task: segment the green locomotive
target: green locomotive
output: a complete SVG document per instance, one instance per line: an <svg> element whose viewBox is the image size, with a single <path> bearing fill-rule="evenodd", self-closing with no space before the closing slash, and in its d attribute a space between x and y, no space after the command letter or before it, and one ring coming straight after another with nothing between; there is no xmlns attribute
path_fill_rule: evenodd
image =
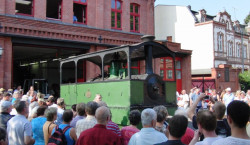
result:
<svg viewBox="0 0 250 145"><path fill-rule="evenodd" d="M60 96L65 99L68 106L82 102L86 103L94 99L96 94L101 94L103 97L103 101L106 102L112 113L112 120L119 125L129 125L128 117L129 111L135 109L142 109L159 105L163 105L167 107L171 115L176 108L176 81L163 81L161 77L153 72L153 67L152 60L162 57L172 57L174 61L175 53L170 50L165 46L154 41L153 42L154 36L146 36L142 38L143 42L131 45L125 45L91 53L84 54L71 58L61 60L60 65L60 78L61 83L60 88ZM89 68L95 66L100 74L97 76L87 81L79 79L83 74L85 69ZM145 74L138 74L138 72L133 71L133 64L138 62L145 63Z"/></svg>

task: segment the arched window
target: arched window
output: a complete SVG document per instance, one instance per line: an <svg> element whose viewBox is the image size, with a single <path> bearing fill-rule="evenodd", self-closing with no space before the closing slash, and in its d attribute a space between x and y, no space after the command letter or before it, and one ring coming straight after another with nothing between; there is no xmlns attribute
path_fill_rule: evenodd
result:
<svg viewBox="0 0 250 145"><path fill-rule="evenodd" d="M243 45L243 57L246 58L247 58L247 48L246 50L247 46L248 45Z"/></svg>
<svg viewBox="0 0 250 145"><path fill-rule="evenodd" d="M228 31L230 26L228 21L226 21L226 22L227 27Z"/></svg>
<svg viewBox="0 0 250 145"><path fill-rule="evenodd" d="M140 32L140 6L137 4L133 3L131 4L130 5L130 31L133 32Z"/></svg>
<svg viewBox="0 0 250 145"><path fill-rule="evenodd" d="M223 33L220 32L217 34L218 38L217 37L218 45L218 51L223 51L223 45L224 47L223 42L223 37L224 39Z"/></svg>
<svg viewBox="0 0 250 145"><path fill-rule="evenodd" d="M122 8L122 4L120 0L112 0L111 3L111 28L114 29L121 29L121 20Z"/></svg>
<svg viewBox="0 0 250 145"><path fill-rule="evenodd" d="M232 56L233 48L232 42L230 41L228 41L228 55L231 56Z"/></svg>
<svg viewBox="0 0 250 145"><path fill-rule="evenodd" d="M237 57L240 57L240 43L237 43L236 45Z"/></svg>

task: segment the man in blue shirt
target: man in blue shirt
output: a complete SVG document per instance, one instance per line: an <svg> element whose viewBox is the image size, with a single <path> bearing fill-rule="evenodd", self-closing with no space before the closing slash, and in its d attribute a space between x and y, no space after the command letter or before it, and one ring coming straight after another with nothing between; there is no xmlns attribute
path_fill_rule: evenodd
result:
<svg viewBox="0 0 250 145"><path fill-rule="evenodd" d="M191 97L192 103L190 106L197 100L200 94L200 90L201 89L197 88L196 87L195 92ZM200 102L198 103L196 108L196 112L198 112L198 111L202 106L202 101L198 101Z"/></svg>
<svg viewBox="0 0 250 145"><path fill-rule="evenodd" d="M150 145L158 143L161 143L167 141L167 137L162 133L154 129L156 124L157 115L155 111L152 109L147 108L142 111L141 118L142 123L143 127L140 132L135 133L131 138L128 145Z"/></svg>
<svg viewBox="0 0 250 145"><path fill-rule="evenodd" d="M74 11L73 14L73 22L77 22L78 21L77 17L74 15Z"/></svg>

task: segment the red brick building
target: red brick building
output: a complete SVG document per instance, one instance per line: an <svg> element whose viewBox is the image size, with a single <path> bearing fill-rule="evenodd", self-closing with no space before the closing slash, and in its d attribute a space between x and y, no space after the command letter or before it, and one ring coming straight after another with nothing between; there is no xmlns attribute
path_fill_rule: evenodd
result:
<svg viewBox="0 0 250 145"><path fill-rule="evenodd" d="M172 37L168 37L167 41L161 41L159 42L165 45L171 50L174 52L176 52L175 60L175 65L174 63L173 59L169 57L166 57L160 58L159 62L156 63L161 65L155 65L155 72L162 76L164 80L169 81L174 81L175 76L176 78L176 91L178 91L178 93L181 93L181 90L186 90L188 93L191 88L192 88L191 75L191 58L192 52L191 50L187 50L181 49L181 44L179 43L172 42ZM175 66L176 72L175 74L174 72L174 64Z"/></svg>
<svg viewBox="0 0 250 145"><path fill-rule="evenodd" d="M24 79L31 78L45 78L49 80L50 86L53 84L59 84L59 59L84 53L105 49L119 45L136 43L141 41L140 36L147 34L154 35L154 0L66 0L0 0L0 49L2 49L2 54L0 60L0 87L10 88L15 85L22 84ZM90 77L95 68L91 68L85 71Z"/></svg>

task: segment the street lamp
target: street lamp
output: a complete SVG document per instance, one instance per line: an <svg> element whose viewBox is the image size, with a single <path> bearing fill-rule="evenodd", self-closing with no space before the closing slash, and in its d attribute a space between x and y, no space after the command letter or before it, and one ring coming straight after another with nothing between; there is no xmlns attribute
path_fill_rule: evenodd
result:
<svg viewBox="0 0 250 145"><path fill-rule="evenodd" d="M242 74L244 71L244 51L243 48L244 50L243 45L243 31L241 27L241 43L242 57Z"/></svg>

